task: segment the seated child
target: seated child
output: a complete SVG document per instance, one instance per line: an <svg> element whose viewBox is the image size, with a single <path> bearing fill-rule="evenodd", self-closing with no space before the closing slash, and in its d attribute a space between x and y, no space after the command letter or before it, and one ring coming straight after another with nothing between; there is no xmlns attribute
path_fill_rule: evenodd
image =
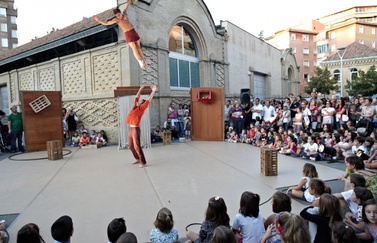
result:
<svg viewBox="0 0 377 243"><path fill-rule="evenodd" d="M162 208L158 213L155 220L154 225L156 228L151 230L150 236L150 240L152 243L167 242L176 242L178 239L178 232L176 228L174 228L174 224L172 212L167 208Z"/></svg>
<svg viewBox="0 0 377 243"><path fill-rule="evenodd" d="M250 128L247 134L247 142L248 144L252 144L256 133L254 125L251 122L250 127Z"/></svg>
<svg viewBox="0 0 377 243"><path fill-rule="evenodd" d="M287 137L287 145L281 148L282 149L278 152L287 155L296 154L297 150L296 140L293 135L294 134L292 134Z"/></svg>
<svg viewBox="0 0 377 243"><path fill-rule="evenodd" d="M94 130L92 130L89 138L91 144L96 144L97 136L97 132Z"/></svg>
<svg viewBox="0 0 377 243"><path fill-rule="evenodd" d="M313 164L307 163L305 163L302 170L302 177L300 181L297 186L288 188L287 193L291 194L294 197L299 199L303 199L305 201L310 202L314 201L314 196L309 193L309 184L312 178L318 178L318 174L316 168Z"/></svg>
<svg viewBox="0 0 377 243"><path fill-rule="evenodd" d="M236 132L237 131L232 130L231 134L230 135L230 139L229 137L228 142L235 143L237 143L239 140L238 136Z"/></svg>
<svg viewBox="0 0 377 243"><path fill-rule="evenodd" d="M239 140L241 143L246 143L247 138L247 134L245 129L243 129L240 135Z"/></svg>
<svg viewBox="0 0 377 243"><path fill-rule="evenodd" d="M80 139L80 147L85 146L90 144L90 142L89 137L88 137L86 132L83 132L82 137Z"/></svg>
<svg viewBox="0 0 377 243"><path fill-rule="evenodd" d="M355 214L348 212L345 215L345 223L351 226L357 232L363 231L363 227L362 224L358 224L362 221L362 209L365 202L370 199L373 199L374 197L371 191L364 187L355 187L352 194L351 199L352 201L358 205L357 208L357 213Z"/></svg>
<svg viewBox="0 0 377 243"><path fill-rule="evenodd" d="M104 140L107 142L109 141L106 133L104 130L101 130L100 132Z"/></svg>
<svg viewBox="0 0 377 243"><path fill-rule="evenodd" d="M151 137L151 142L153 143L158 142L162 142L163 140L163 134L160 128L160 126L156 126L155 130L152 132Z"/></svg>
<svg viewBox="0 0 377 243"><path fill-rule="evenodd" d="M72 146L76 147L79 146L80 142L80 136L78 132L76 131L75 131L72 136L72 140L71 138L72 141L71 146Z"/></svg>
<svg viewBox="0 0 377 243"><path fill-rule="evenodd" d="M231 136L233 129L233 127L229 127L229 128L226 134L226 139L229 140Z"/></svg>
<svg viewBox="0 0 377 243"><path fill-rule="evenodd" d="M99 132L98 131L96 141L96 145L99 147L105 146L106 145L106 141L105 140L102 136L103 135Z"/></svg>

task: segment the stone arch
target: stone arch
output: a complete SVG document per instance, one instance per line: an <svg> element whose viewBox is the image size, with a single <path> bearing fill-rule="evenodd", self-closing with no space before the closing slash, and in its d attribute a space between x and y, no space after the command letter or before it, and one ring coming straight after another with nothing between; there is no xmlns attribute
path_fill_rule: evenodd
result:
<svg viewBox="0 0 377 243"><path fill-rule="evenodd" d="M208 51L205 39L203 34L201 30L195 21L190 18L186 16L180 16L175 19L172 22L168 29L168 33L166 33L166 39L169 40L169 36L171 31L175 25L181 25L186 29L188 30L191 36L195 42L195 46L198 53L197 57L201 60L209 58L208 57ZM168 48L168 42L166 47Z"/></svg>

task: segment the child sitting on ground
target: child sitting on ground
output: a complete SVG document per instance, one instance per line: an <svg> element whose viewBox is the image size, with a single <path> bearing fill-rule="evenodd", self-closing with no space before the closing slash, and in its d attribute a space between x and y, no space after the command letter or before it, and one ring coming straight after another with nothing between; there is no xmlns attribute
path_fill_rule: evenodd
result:
<svg viewBox="0 0 377 243"><path fill-rule="evenodd" d="M91 144L96 144L97 136L97 132L94 130L92 130L89 138Z"/></svg>
<svg viewBox="0 0 377 243"><path fill-rule="evenodd" d="M97 147L101 147L106 145L106 140L103 138L101 133L99 131L97 134L96 143Z"/></svg>
<svg viewBox="0 0 377 243"><path fill-rule="evenodd" d="M76 131L75 131L72 136L72 140L71 138L72 141L71 146L72 146L76 147L79 146L80 142L80 136L78 132Z"/></svg>
<svg viewBox="0 0 377 243"><path fill-rule="evenodd" d="M241 133L239 138L239 142L244 143L246 143L247 137L246 129L243 129Z"/></svg>
<svg viewBox="0 0 377 243"><path fill-rule="evenodd" d="M282 148L279 152L280 153L288 155L295 154L296 154L297 150L296 140L293 135L294 134L292 134L287 137L287 145Z"/></svg>
<svg viewBox="0 0 377 243"><path fill-rule="evenodd" d="M345 216L345 222L353 228L354 228L356 232L364 231L363 230L364 228L362 224L358 224L362 221L362 209L365 202L370 199L373 199L374 197L371 191L364 187L355 187L352 194L351 199L352 201L358 205L357 208L357 214L354 214L350 212L347 212Z"/></svg>
<svg viewBox="0 0 377 243"><path fill-rule="evenodd" d="M259 207L260 199L259 195L248 191L246 191L241 195L239 213L235 217L231 229L236 236L239 232L242 236L242 242L260 242L264 235L265 231L263 218L259 211Z"/></svg>
<svg viewBox="0 0 377 243"><path fill-rule="evenodd" d="M312 178L318 178L318 174L316 168L313 164L309 163L305 163L302 170L302 174L303 176L297 186L288 188L287 193L291 194L293 197L304 200L305 201L310 202L314 201L314 196L310 194L309 189L309 184Z"/></svg>
<svg viewBox="0 0 377 243"><path fill-rule="evenodd" d="M238 136L235 130L232 130L231 134L230 135L230 139L229 137L228 142L235 143L237 143L239 140Z"/></svg>
<svg viewBox="0 0 377 243"><path fill-rule="evenodd" d="M90 142L89 137L88 137L86 132L83 132L82 137L80 139L80 147L82 147L90 144Z"/></svg>
<svg viewBox="0 0 377 243"><path fill-rule="evenodd" d="M178 239L178 232L176 228L174 228L174 223L172 213L169 209L164 207L158 213L155 220L154 225L156 228L151 230L150 236L150 240L152 243L169 242L176 242Z"/></svg>

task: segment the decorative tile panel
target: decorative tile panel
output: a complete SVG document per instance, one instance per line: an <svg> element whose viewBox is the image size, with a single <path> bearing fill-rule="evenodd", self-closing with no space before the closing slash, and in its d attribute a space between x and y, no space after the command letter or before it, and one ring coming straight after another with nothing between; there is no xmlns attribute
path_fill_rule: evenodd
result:
<svg viewBox="0 0 377 243"><path fill-rule="evenodd" d="M152 48L142 47L142 50L145 57L147 63L147 67L146 70L142 71L141 74L141 82L147 85L151 85L153 81L154 83L158 83L158 69L157 50Z"/></svg>
<svg viewBox="0 0 377 243"><path fill-rule="evenodd" d="M33 72L31 69L31 71L23 73L22 72L19 76L19 90L25 91L32 90L30 91L34 90L34 83L33 76Z"/></svg>
<svg viewBox="0 0 377 243"><path fill-rule="evenodd" d="M63 92L63 96L81 96L79 95L86 92L86 90L83 67L82 62L81 60L72 60L74 61L63 63L62 64L62 70L63 88L64 86Z"/></svg>
<svg viewBox="0 0 377 243"><path fill-rule="evenodd" d="M82 124L84 125L86 129L99 131L102 130L106 131L110 142L118 142L118 110L117 103L116 99L100 99L96 100L89 100L70 102L65 102L62 106L66 108L73 107L79 117L78 127Z"/></svg>
<svg viewBox="0 0 377 243"><path fill-rule="evenodd" d="M39 70L38 74L39 86L39 90L44 91L55 91L55 74L54 69L53 67L49 67L44 69Z"/></svg>
<svg viewBox="0 0 377 243"><path fill-rule="evenodd" d="M114 90L118 86L120 86L120 73L119 66L118 55L116 51L113 52L105 53L101 55L97 55L93 57L93 61L94 79L93 89L94 93L102 93L105 91Z"/></svg>

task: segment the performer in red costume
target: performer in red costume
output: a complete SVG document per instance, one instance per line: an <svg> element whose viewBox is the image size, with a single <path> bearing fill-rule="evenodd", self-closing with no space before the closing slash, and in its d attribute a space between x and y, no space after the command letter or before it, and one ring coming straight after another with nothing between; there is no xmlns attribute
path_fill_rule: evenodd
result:
<svg viewBox="0 0 377 243"><path fill-rule="evenodd" d="M127 16L127 14L131 1L129 0L127 3L124 13L121 12L119 8L114 9L113 11L115 15L115 18L111 20L106 22L102 21L96 16L93 17L95 21L96 21L101 24L106 26L116 24L123 30L125 35L126 43L129 44L133 51L133 53L141 68L144 69L146 68L146 62L143 54L141 49L140 38ZM136 2L136 1L132 2L135 6Z"/></svg>
<svg viewBox="0 0 377 243"><path fill-rule="evenodd" d="M134 100L134 105L132 109L128 115L126 119L126 123L129 124L129 130L128 137L129 147L132 152L134 157L137 160L132 164L136 164L140 163L139 167L143 169L146 165L146 161L140 142L140 122L145 110L147 109L150 103L153 98L157 88L157 85L153 85L152 92L147 100L143 100L139 101L141 90L146 86L141 86Z"/></svg>

